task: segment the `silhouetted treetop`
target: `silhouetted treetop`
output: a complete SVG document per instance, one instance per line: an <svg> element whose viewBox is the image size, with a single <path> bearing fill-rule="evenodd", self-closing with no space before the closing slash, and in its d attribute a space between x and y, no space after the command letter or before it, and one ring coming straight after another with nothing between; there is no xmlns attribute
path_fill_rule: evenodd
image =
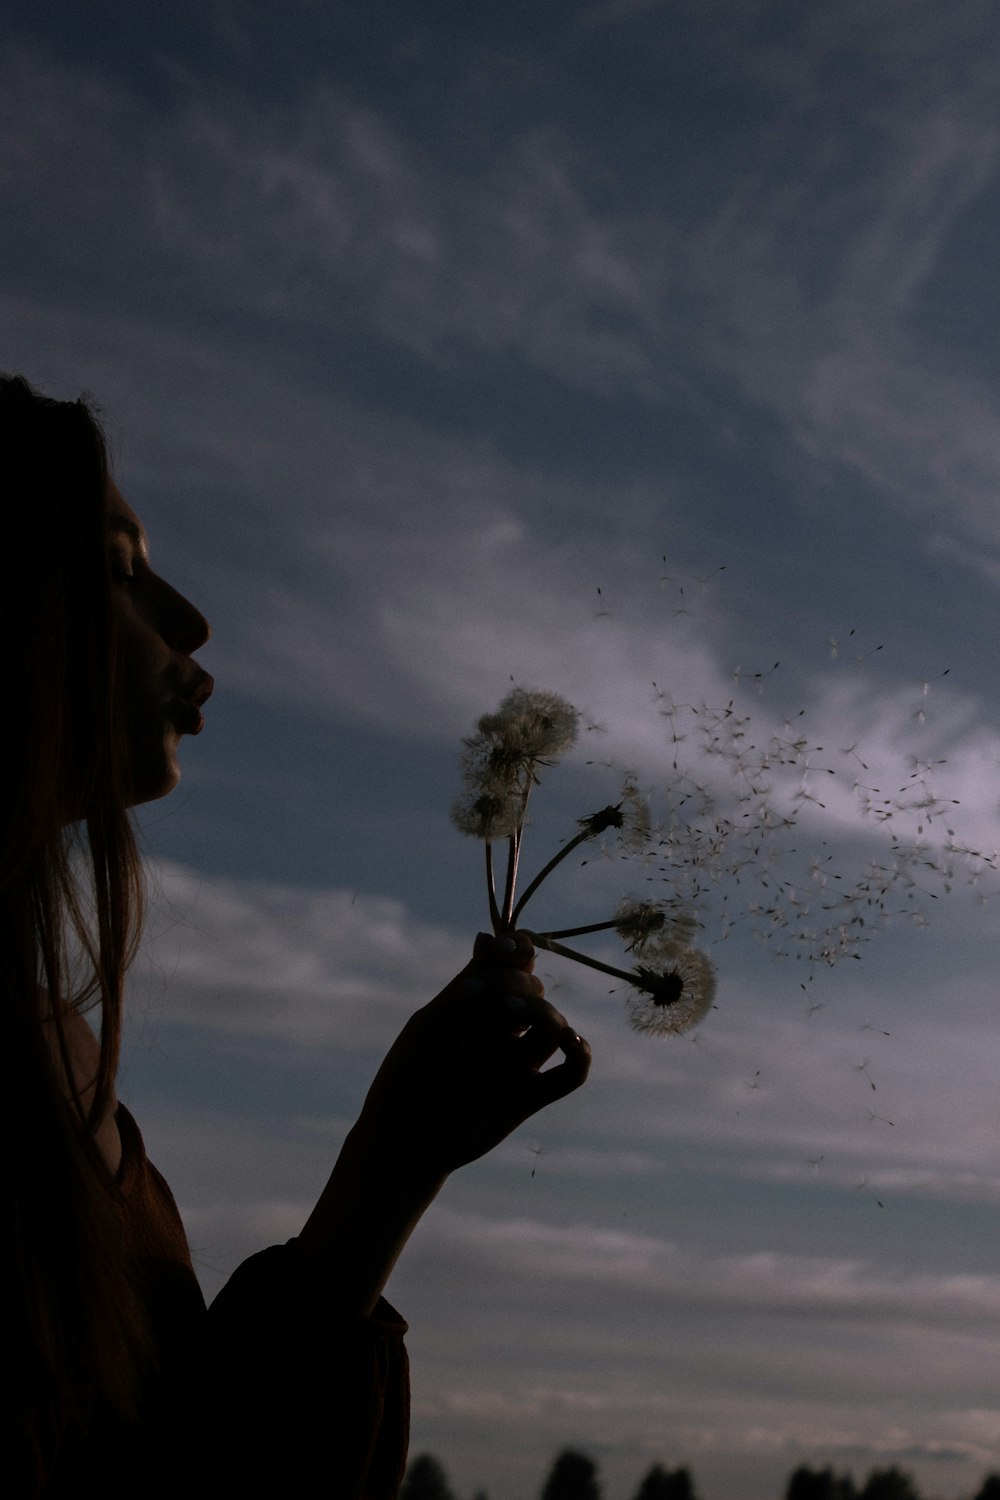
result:
<svg viewBox="0 0 1000 1500"><path fill-rule="evenodd" d="M785 1494L785 1500L855 1500L857 1493L853 1480L848 1474L836 1475L830 1467L814 1470L804 1466L795 1470L790 1476Z"/></svg>
<svg viewBox="0 0 1000 1500"><path fill-rule="evenodd" d="M698 1500L690 1472L685 1466L669 1472L658 1464L654 1464L648 1471L635 1494L634 1500Z"/></svg>
<svg viewBox="0 0 1000 1500"><path fill-rule="evenodd" d="M541 1493L540 1500L601 1500L601 1490L597 1475L597 1466L588 1456L571 1449L565 1449L556 1458Z"/></svg>
<svg viewBox="0 0 1000 1500"><path fill-rule="evenodd" d="M860 1500L921 1500L919 1492L910 1476L894 1466L885 1469L872 1471L860 1493Z"/></svg>
<svg viewBox="0 0 1000 1500"><path fill-rule="evenodd" d="M432 1454L424 1453L414 1458L408 1466L399 1494L399 1500L456 1500L445 1472L440 1462Z"/></svg>

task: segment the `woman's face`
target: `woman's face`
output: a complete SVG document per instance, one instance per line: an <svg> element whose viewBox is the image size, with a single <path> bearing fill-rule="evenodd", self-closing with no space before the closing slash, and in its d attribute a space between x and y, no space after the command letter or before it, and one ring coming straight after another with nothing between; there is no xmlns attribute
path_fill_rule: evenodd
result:
<svg viewBox="0 0 1000 1500"><path fill-rule="evenodd" d="M108 544L111 563L112 592L131 769L130 806L154 800L172 791L180 777L178 751L181 735L199 733L203 725L200 708L213 689L213 680L191 657L209 639L210 627L199 611L151 569L147 539L137 517L115 486L108 482Z"/></svg>

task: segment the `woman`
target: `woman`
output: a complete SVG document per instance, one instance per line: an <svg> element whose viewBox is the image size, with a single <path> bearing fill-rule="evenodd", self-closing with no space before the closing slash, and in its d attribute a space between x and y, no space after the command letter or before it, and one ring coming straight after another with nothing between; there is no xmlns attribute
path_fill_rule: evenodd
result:
<svg viewBox="0 0 1000 1500"><path fill-rule="evenodd" d="M479 937L467 969L410 1019L384 1061L318 1202L295 1240L263 1251L242 1266L206 1311L170 1190L147 1160L137 1126L114 1095L125 977L141 931L142 877L128 809L169 793L178 782L181 738L199 731L212 680L193 658L210 633L203 615L154 572L143 527L111 479L102 433L88 404L46 400L20 378L0 377L0 451L5 472L7 545L0 553L0 601L8 722L0 746L0 992L7 1032L0 1065L4 1119L2 1471L18 1495L56 1497L94 1490L105 1497L270 1494L381 1499L395 1494L405 1464L407 1400L404 1324L381 1295L413 1228L452 1170L489 1150L528 1116L585 1081L590 1050L543 997L527 939Z"/></svg>

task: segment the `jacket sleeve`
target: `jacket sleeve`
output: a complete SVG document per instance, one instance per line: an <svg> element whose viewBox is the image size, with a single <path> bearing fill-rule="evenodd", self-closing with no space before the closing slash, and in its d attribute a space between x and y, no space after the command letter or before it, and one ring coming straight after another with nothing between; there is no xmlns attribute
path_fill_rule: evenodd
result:
<svg viewBox="0 0 1000 1500"><path fill-rule="evenodd" d="M209 1309L203 1375L194 1423L185 1496L216 1500L220 1495L250 1493L281 1495L300 1500L394 1500L405 1470L409 1419L409 1373L403 1338L408 1326L383 1299L369 1318L339 1308L335 1286L303 1270L296 1240L260 1252L239 1267Z"/></svg>

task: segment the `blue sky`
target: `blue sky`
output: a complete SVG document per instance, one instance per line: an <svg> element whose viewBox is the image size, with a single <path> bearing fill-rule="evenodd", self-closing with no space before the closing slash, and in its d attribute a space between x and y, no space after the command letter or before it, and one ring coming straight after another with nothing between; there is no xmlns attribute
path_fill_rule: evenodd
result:
<svg viewBox="0 0 1000 1500"><path fill-rule="evenodd" d="M208 1291L247 1253L300 1227L384 1049L407 1014L460 967L485 916L478 850L450 827L460 738L514 681L563 693L594 727L540 789L529 847L542 857L617 785L595 761L629 768L683 828L681 772L742 817L748 744L805 743L769 769L769 805L797 817L794 836L763 840L739 880L723 859L701 937L720 974L716 1006L695 1034L669 1041L636 1037L607 986L545 960L549 991L595 1048L591 1083L447 1185L394 1277L390 1293L412 1324L414 1447L438 1453L460 1493L529 1500L558 1447L582 1445L600 1462L608 1500L626 1500L651 1462L691 1465L707 1500L766 1500L798 1463L908 1467L930 1497L967 1495L1000 1459L994 1376L998 1314L997 879L942 848L997 849L1000 736L994 629L1000 573L997 267L1000 41L986 0L800 3L628 0L538 4L60 4L4 5L0 76L0 362L57 395L91 389L105 409L123 491L145 521L159 568L204 608L216 631L202 658L219 682L178 792L142 815L157 893L147 947L135 970L123 1092L179 1199ZM926 842L916 893L897 875L858 952L829 967L779 955L798 900L818 909L892 859L895 832ZM565 872L550 911L601 915L632 875L611 857ZM707 753L697 730L729 706L747 725L742 762Z"/></svg>

